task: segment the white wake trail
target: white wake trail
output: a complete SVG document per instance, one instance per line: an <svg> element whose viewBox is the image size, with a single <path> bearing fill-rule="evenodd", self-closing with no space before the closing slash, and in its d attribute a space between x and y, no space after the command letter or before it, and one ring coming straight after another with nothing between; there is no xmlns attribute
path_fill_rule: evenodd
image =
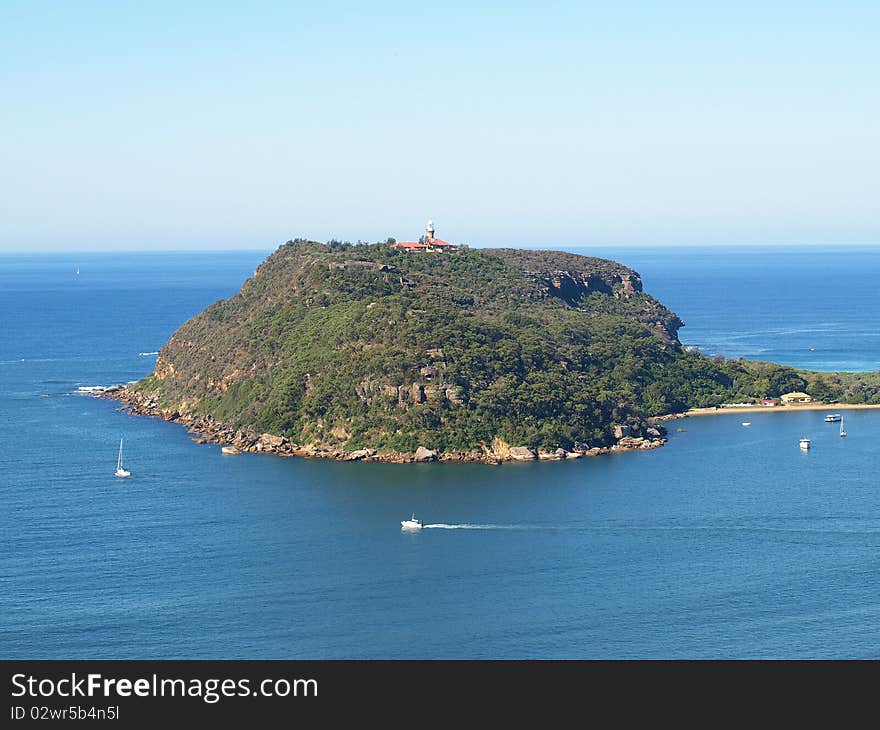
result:
<svg viewBox="0 0 880 730"><path fill-rule="evenodd" d="M437 523L424 525L422 529L452 529L475 530L515 530L538 529L528 525L518 525L512 524L508 525L496 524L479 524L469 523L455 524Z"/></svg>

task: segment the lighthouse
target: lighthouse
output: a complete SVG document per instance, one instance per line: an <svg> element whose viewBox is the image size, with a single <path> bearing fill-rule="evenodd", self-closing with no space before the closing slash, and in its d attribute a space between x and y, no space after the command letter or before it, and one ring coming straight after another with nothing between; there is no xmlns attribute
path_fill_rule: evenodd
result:
<svg viewBox="0 0 880 730"><path fill-rule="evenodd" d="M409 252L424 251L435 252L452 251L456 249L456 246L448 242L435 237L435 228L432 219L427 221L426 234L420 238L419 242L409 241L401 241L393 243L391 247L397 249L401 249Z"/></svg>

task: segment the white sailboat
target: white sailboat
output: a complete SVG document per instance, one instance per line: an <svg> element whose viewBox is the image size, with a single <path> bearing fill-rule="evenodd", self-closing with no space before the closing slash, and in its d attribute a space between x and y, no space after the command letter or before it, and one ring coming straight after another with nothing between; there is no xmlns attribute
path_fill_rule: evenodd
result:
<svg viewBox="0 0 880 730"><path fill-rule="evenodd" d="M839 433L840 437L846 437L847 433L844 426L844 422L842 417L841 417Z"/></svg>
<svg viewBox="0 0 880 730"><path fill-rule="evenodd" d="M121 478L130 477L130 471L124 469L122 459L122 447L123 441L121 437L119 448L116 471L115 472L115 476Z"/></svg>

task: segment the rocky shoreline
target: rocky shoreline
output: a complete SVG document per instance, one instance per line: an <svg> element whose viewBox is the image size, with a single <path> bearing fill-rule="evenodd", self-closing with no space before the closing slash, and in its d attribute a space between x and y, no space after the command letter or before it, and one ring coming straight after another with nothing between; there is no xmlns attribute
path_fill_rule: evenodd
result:
<svg viewBox="0 0 880 730"><path fill-rule="evenodd" d="M481 451L453 452L438 452L419 445L414 453L395 452L381 452L370 448L348 451L311 444L295 444L286 437L244 429L236 429L216 421L213 417L181 412L173 409L163 409L151 395L122 386L92 391L92 396L122 402L120 410L132 414L159 418L186 427L197 444L213 443L223 447L223 453L230 454L245 452L272 454L285 457L320 458L336 460L394 463L449 462L500 464L514 462L575 459L625 451L647 450L661 447L666 441L664 428L655 426L646 429L645 436L632 435L626 426L615 426L615 442L612 446L585 447L572 451L561 449L549 451L522 446L511 446L498 439Z"/></svg>

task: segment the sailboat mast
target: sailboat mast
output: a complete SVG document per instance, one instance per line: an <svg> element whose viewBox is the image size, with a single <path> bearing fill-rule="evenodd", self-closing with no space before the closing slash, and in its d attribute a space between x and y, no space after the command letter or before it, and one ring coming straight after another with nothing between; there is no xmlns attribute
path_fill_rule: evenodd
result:
<svg viewBox="0 0 880 730"><path fill-rule="evenodd" d="M120 442L117 464L117 469L121 469L122 465L122 450L123 440L121 437Z"/></svg>

